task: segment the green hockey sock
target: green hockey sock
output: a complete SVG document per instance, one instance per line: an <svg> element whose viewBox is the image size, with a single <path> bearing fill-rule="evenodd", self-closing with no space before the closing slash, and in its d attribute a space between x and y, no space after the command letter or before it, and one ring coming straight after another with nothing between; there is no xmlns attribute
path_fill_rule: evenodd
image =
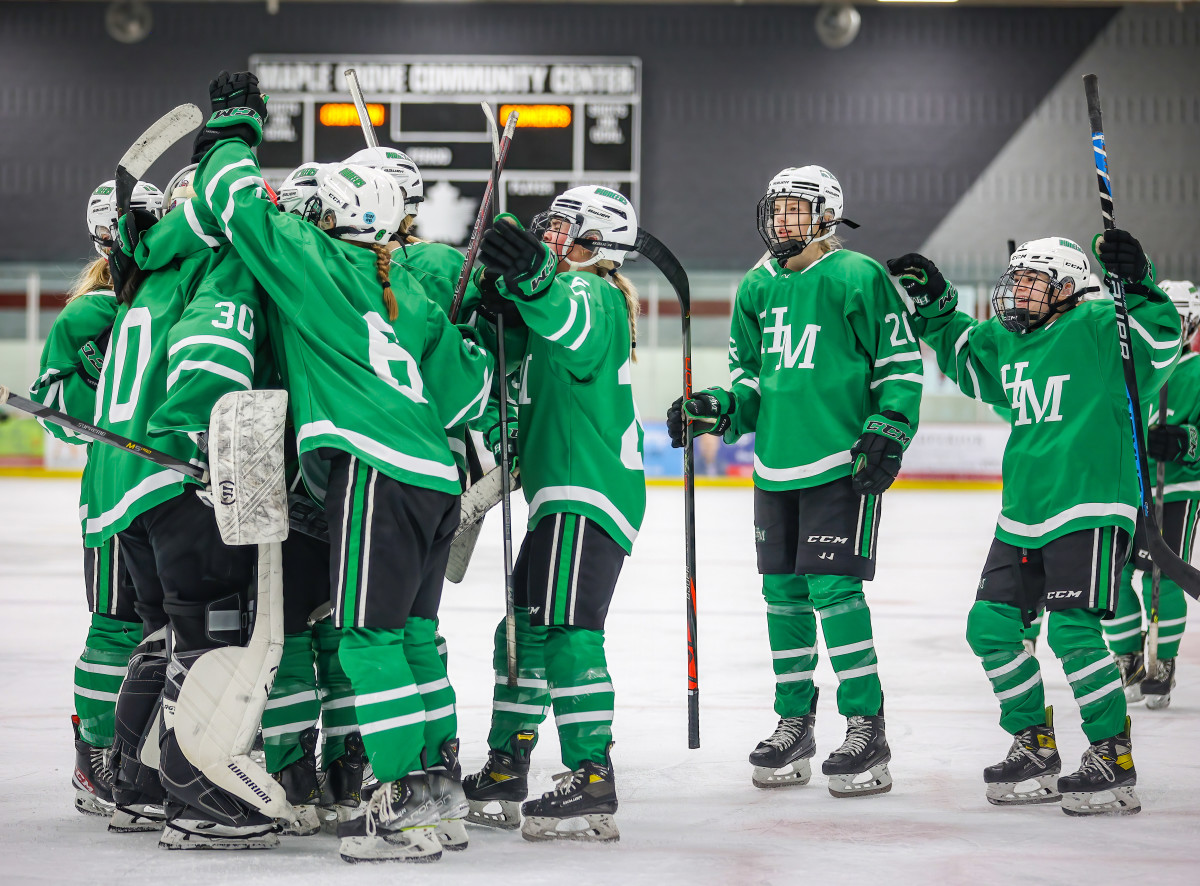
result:
<svg viewBox="0 0 1200 886"><path fill-rule="evenodd" d="M767 628L776 683L775 692L775 711L781 717L799 717L809 713L814 691L813 676L817 661L816 638L816 619L809 597L809 586L806 577L786 574L763 574L762 591L767 604Z"/></svg>
<svg viewBox="0 0 1200 886"><path fill-rule="evenodd" d="M262 719L262 731L267 772L277 773L302 756L299 736L305 730L316 725L320 710L316 689L312 631L306 631L285 636L281 659Z"/></svg>
<svg viewBox="0 0 1200 886"><path fill-rule="evenodd" d="M1186 625L1187 604L1183 590L1163 573L1160 577L1159 599L1158 646L1157 657L1161 659L1175 658L1178 654L1180 644ZM1148 621L1151 610L1152 594L1152 577L1146 572L1143 576L1143 598Z"/></svg>
<svg viewBox="0 0 1200 886"><path fill-rule="evenodd" d="M448 646L446 640L435 628L434 640L437 654L441 660L443 668L448 670Z"/></svg>
<svg viewBox="0 0 1200 886"><path fill-rule="evenodd" d="M1085 734L1091 743L1109 738L1123 732L1127 709L1119 669L1105 646L1101 631L1099 610L1071 609L1049 613L1048 641L1051 648L1060 661L1080 709Z"/></svg>
<svg viewBox="0 0 1200 886"><path fill-rule="evenodd" d="M1001 708L1000 726L1011 734L1045 722L1044 685L1037 660L1025 652L1022 641L1023 627L1021 610L1012 605L988 601L976 601L968 614L966 638L973 651L980 659Z"/></svg>
<svg viewBox="0 0 1200 886"><path fill-rule="evenodd" d="M342 631L334 627L331 619L327 618L315 624L313 634L317 668L317 681L321 702L322 768L328 768L330 764L344 754L345 735L358 730L354 704L354 693L349 679L342 667L338 654Z"/></svg>
<svg viewBox="0 0 1200 886"><path fill-rule="evenodd" d="M425 712L424 737L427 766L442 764L441 750L445 742L457 736L456 699L443 663L437 652L436 621L411 616L406 623L404 642L405 654L418 689Z"/></svg>
<svg viewBox="0 0 1200 886"><path fill-rule="evenodd" d="M500 620L494 635L494 666L495 682L491 726L488 737L489 748L509 752L511 739L518 732L537 732L549 711L550 699L544 655L547 627L530 625L528 608L515 607L518 677L516 689L507 686L507 662L505 620Z"/></svg>
<svg viewBox="0 0 1200 886"><path fill-rule="evenodd" d="M80 722L80 738L93 747L104 748L112 746L114 738L116 700L131 654L142 638L142 624L134 622L127 622L96 613L91 615L91 622L83 651L75 666L74 681L75 710Z"/></svg>
<svg viewBox="0 0 1200 886"><path fill-rule="evenodd" d="M607 749L612 740L612 722L614 714L614 694L604 652L604 631L571 626L549 626L545 644L546 669L560 742L562 761L570 770L579 769L586 760L604 763Z"/></svg>
<svg viewBox="0 0 1200 886"><path fill-rule="evenodd" d="M882 695L872 631L870 613L863 595L861 580L853 577L811 574L808 578L811 599L816 612L820 615L822 632L831 662L839 681L837 697L838 709L843 716L873 716L879 713L882 705Z"/></svg>
<svg viewBox="0 0 1200 886"><path fill-rule="evenodd" d="M338 656L354 690L356 716L370 764L379 782L390 782L421 769L420 756L424 746L425 711L405 653L405 629L345 627L342 632Z"/></svg>
<svg viewBox="0 0 1200 886"><path fill-rule="evenodd" d="M1114 654L1120 655L1142 652L1142 619L1141 604L1131 582L1135 569L1132 564L1126 564L1121 576L1115 618L1102 622L1104 635L1109 647Z"/></svg>

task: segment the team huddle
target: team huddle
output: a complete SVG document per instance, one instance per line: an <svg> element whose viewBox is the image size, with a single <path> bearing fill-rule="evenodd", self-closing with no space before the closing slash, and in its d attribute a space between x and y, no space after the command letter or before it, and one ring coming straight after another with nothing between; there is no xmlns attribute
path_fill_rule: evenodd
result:
<svg viewBox="0 0 1200 886"><path fill-rule="evenodd" d="M620 270L638 240L637 214L624 195L601 185L571 187L528 223L498 215L480 241L480 264L456 300L464 254L416 235L424 182L415 163L398 149L368 148L337 164L304 163L273 194L253 156L269 109L253 74L222 74L209 85L213 113L195 138L193 158L163 189L138 181L127 209L110 180L89 196L86 224L100 256L85 270L49 334L32 395L44 405L207 470L213 405L233 391L287 391L284 449L289 500L317 519L282 542L283 650L260 717L258 758L286 796L288 816L214 782L175 726L213 651L248 644L263 567L254 546L224 543L209 490L193 477L112 446L90 445L80 498L91 627L75 672L75 806L118 832L160 831L163 848L273 848L281 837L336 831L345 861L432 861L469 845L466 824L516 830L532 841L617 841L617 792L611 756L615 696L604 653L604 619L645 514L643 435L632 392L639 295ZM1152 568L1144 545L1114 302L1093 285L1088 254L1067 238L1034 239L1016 250L992 297L996 316L981 322L957 308L957 292L928 258L912 253L883 265L838 243L844 195L830 171L810 165L780 171L758 205L758 228L770 252L741 282L730 323L730 385L676 400L666 418L674 446L691 434L754 435L754 532L774 671L777 729L750 754L753 784L765 789L807 784L815 751L817 620L838 682L837 710L848 719L845 740L822 764L833 797L863 797L891 790L883 695L863 582L874 578L881 502L919 425L923 340L961 390L1009 418L1002 510L966 630L994 688L1012 750L984 773L988 801L999 805L1056 802L1075 815L1138 812L1126 700L1168 705L1185 613L1183 590L1164 576L1154 596L1157 637L1151 672L1142 663L1142 609L1132 588L1133 570ZM1105 271L1124 283L1150 453L1167 467L1165 540L1188 559L1200 496L1200 375L1189 346L1200 322L1200 295L1190 283L1155 282L1153 265L1129 233L1110 229L1091 245ZM504 619L495 634L493 707L487 758L476 773L462 775L455 702L437 617L444 579L460 580L478 531L459 498L484 476L473 440L482 439L525 494L530 518L512 573L516 672ZM1070 679L1089 743L1077 772L1064 775L1029 633L1045 610L1049 645ZM542 723L553 710L565 771L554 790L529 800L527 778ZM46 431L72 443L89 441L48 420ZM1168 412L1151 408L1170 377Z"/></svg>

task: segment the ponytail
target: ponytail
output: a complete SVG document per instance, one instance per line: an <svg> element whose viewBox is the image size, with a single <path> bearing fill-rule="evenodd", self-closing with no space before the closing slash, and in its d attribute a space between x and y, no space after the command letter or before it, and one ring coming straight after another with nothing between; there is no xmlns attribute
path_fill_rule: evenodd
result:
<svg viewBox="0 0 1200 886"><path fill-rule="evenodd" d="M113 290L113 284L107 259L103 257L98 257L85 266L73 282L67 298L68 303L85 294L102 289Z"/></svg>
<svg viewBox="0 0 1200 886"><path fill-rule="evenodd" d="M631 362L637 363L636 345L637 337L637 318L641 310L640 296L632 281L622 275L608 262L603 262L600 269L604 270L610 281L624 296L626 306L630 339L630 354ZM604 268L604 264L610 267Z"/></svg>

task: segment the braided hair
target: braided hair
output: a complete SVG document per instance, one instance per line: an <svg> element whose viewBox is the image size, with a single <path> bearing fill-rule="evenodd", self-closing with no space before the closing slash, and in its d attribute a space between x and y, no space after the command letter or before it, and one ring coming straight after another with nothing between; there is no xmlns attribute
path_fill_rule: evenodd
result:
<svg viewBox="0 0 1200 886"><path fill-rule="evenodd" d="M377 278L382 287L384 303L387 309L389 322L397 320L398 314L398 305L390 283L391 254L387 247L378 243L360 243L348 240L343 241L369 249L375 254Z"/></svg>

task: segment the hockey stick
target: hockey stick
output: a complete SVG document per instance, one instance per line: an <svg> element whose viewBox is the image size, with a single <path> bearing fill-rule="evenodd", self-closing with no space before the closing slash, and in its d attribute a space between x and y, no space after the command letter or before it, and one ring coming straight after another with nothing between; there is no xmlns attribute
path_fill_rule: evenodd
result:
<svg viewBox="0 0 1200 886"><path fill-rule="evenodd" d="M1150 674L1158 659L1159 625L1159 608L1161 577L1161 571L1156 561L1152 561L1152 569L1151 578L1152 584L1151 601L1146 641L1144 666L1146 673ZM1163 519L1166 463L1164 459L1158 459L1156 466L1155 514L1160 527ZM1164 384L1159 393L1158 423L1166 424L1168 413L1168 386Z"/></svg>
<svg viewBox="0 0 1200 886"><path fill-rule="evenodd" d="M1124 283L1106 270L1105 283L1113 297L1130 421L1132 427L1135 467L1139 485L1140 505L1146 531L1147 545L1154 563L1193 598L1200 599L1200 573L1171 550L1164 540L1151 503L1149 475L1144 430L1141 419L1140 399L1132 350ZM1085 90L1104 229L1111 231L1115 226L1113 201L1096 74L1084 75Z"/></svg>
<svg viewBox="0 0 1200 886"><path fill-rule="evenodd" d="M355 69L347 68L344 73L355 106L368 149L378 147L378 140L369 116L369 112L365 102Z"/></svg>
<svg viewBox="0 0 1200 886"><path fill-rule="evenodd" d="M115 176L115 193L118 215L124 215L130 208L133 191L137 183L154 163L175 143L198 127L203 121L203 116L195 104L185 103L174 108L156 121L132 144L119 161Z"/></svg>
<svg viewBox="0 0 1200 886"><path fill-rule="evenodd" d="M684 469L684 501L686 612L688 659L687 693L688 715L688 743L690 750L700 747L698 688L697 628L696 593L696 543L694 489L694 444L690 422L685 424ZM666 246L645 230L639 230L635 245L636 251L656 266L672 285L680 302L683 339L683 384L685 401L692 393L690 286L686 271Z"/></svg>
<svg viewBox="0 0 1200 886"><path fill-rule="evenodd" d="M504 169L519 115L517 111L512 111L504 125L503 136L494 145L493 168L485 189L479 212L472 230L463 267L457 282L449 314L450 321L456 323L466 289L479 249L483 232L490 223L492 206L498 189L500 177ZM490 105L483 103L494 138L495 124Z"/></svg>
<svg viewBox="0 0 1200 886"><path fill-rule="evenodd" d="M507 386L503 312L497 311L496 316L497 346L497 363L501 389L500 416L500 465L505 591L505 627L506 639L507 683L509 688L517 688L515 597L512 556L511 488Z"/></svg>

